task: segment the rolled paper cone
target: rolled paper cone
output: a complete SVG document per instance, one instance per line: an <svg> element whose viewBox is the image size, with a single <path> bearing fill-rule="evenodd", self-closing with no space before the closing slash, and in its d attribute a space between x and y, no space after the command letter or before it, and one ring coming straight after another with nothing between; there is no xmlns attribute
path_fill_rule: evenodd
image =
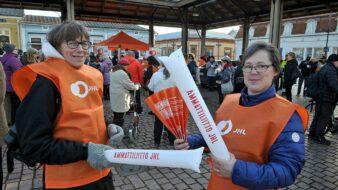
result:
<svg viewBox="0 0 338 190"><path fill-rule="evenodd" d="M181 48L174 52L168 57L159 57L159 59L163 61L165 66L174 80L197 126L212 153L217 157L222 158L229 160L230 156L227 148L216 125L196 85L187 67Z"/></svg>
<svg viewBox="0 0 338 190"><path fill-rule="evenodd" d="M108 161L112 163L135 165L163 167L180 168L189 169L194 171L200 173L199 167L202 159L203 147L193 150L157 150L135 149L118 149L106 150L104 154Z"/></svg>

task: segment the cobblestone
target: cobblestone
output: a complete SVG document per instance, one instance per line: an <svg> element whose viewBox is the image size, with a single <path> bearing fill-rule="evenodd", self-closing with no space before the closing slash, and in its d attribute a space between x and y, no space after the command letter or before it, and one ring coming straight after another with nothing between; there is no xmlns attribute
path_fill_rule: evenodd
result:
<svg viewBox="0 0 338 190"><path fill-rule="evenodd" d="M173 189L194 189L192 190L206 189L210 175L210 170L207 162L203 160L200 167L201 174L188 170L172 168L143 167L141 171L127 173L123 173L118 165L113 167L113 179L116 190L126 190L130 189L147 190L155 190L162 189L166 190ZM294 184L286 189L321 189L338 189L338 135L333 135L329 133L327 136L332 142L331 146L318 145L306 139L305 143L306 153L306 162L301 173ZM28 168L18 161L15 161L15 171L6 178L6 159L3 160L4 176L4 190L25 190L31 189L33 180L35 189L41 189L42 185L42 168L38 169L34 178L33 177L34 171ZM140 134L137 143L130 143L126 138L119 148L130 148L153 149L153 123L154 121L153 116L147 114L148 110L143 103L145 113L141 115L140 124ZM211 113L215 112L218 100L216 91L212 92L202 89L201 92L205 99ZM194 134L199 132L191 117L189 118L188 125L189 134ZM105 110L108 122L112 121L111 112L109 109L109 102L105 101ZM306 98L294 96L294 100L302 105L306 105L308 101ZM162 141L159 149L174 149L166 141ZM132 115L131 114L126 117L126 126L130 123ZM336 117L338 114L337 107L335 111ZM312 119L313 112L309 114ZM208 155L203 155L204 159ZM293 87L295 91L297 86Z"/></svg>

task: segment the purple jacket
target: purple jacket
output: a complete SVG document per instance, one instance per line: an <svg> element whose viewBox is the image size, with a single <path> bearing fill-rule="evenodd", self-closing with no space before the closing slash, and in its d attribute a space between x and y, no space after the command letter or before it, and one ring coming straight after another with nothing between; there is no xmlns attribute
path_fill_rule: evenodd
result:
<svg viewBox="0 0 338 190"><path fill-rule="evenodd" d="M103 75L104 81L104 85L109 85L110 83L110 71L112 67L112 62L108 60L109 61L103 61L101 64L101 71Z"/></svg>
<svg viewBox="0 0 338 190"><path fill-rule="evenodd" d="M12 84L11 83L11 79L12 75L15 71L19 69L23 66L20 60L18 59L16 54L12 53L6 53L1 59L0 61L2 62L6 76L6 91L9 92L13 92Z"/></svg>

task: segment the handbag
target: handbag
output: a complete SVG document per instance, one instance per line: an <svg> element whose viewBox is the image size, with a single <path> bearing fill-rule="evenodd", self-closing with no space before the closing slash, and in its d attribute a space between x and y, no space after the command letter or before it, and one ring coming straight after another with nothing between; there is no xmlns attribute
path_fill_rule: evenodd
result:
<svg viewBox="0 0 338 190"><path fill-rule="evenodd" d="M229 94L233 92L234 88L231 78L228 82L221 84L221 88L222 94Z"/></svg>

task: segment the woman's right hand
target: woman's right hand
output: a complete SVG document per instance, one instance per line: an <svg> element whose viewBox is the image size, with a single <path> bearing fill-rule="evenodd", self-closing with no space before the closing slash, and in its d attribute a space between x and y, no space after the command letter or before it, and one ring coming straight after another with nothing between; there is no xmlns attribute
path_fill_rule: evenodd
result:
<svg viewBox="0 0 338 190"><path fill-rule="evenodd" d="M174 148L177 150L187 150L189 149L189 145L187 141L184 139L176 139L174 142Z"/></svg>

